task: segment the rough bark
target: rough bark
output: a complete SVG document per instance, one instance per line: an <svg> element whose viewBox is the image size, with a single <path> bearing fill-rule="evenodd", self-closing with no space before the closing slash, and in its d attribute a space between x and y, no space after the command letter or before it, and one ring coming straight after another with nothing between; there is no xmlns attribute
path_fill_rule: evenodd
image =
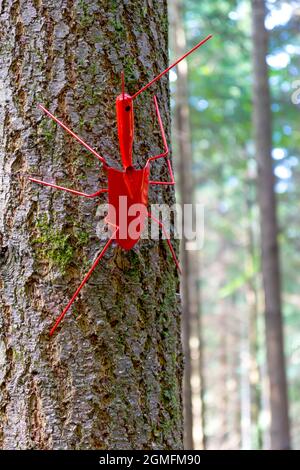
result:
<svg viewBox="0 0 300 470"><path fill-rule="evenodd" d="M276 212L276 202L274 188L274 178L271 155L272 145L272 136L270 92L266 59L268 51L268 35L264 24L266 12L264 0L252 0L254 87L254 122L256 153L258 168L258 199L260 211L261 244L262 254L262 267L265 301L266 344L269 380L270 384L271 430L271 449L285 449L290 447L288 407L287 389L285 368L282 313L280 271L277 235L278 227Z"/></svg>
<svg viewBox="0 0 300 470"><path fill-rule="evenodd" d="M105 241L96 237L97 208L107 197L97 200L75 199L72 195L33 185L26 179L26 174L54 180L59 184L92 192L106 184L106 175L91 155L43 116L37 106L40 101L105 156L110 164L120 166L115 116L115 98L120 92L120 73L124 69L128 93L136 91L167 64L167 31L168 27L166 1L104 0L95 1L67 0L2 0L0 4L0 167L1 187L0 210L0 310L0 449L181 449L182 443L180 310L177 275L165 241L143 240L128 252L112 246L82 292L72 311L67 315L58 334L49 340L49 328L72 294ZM168 84L166 76L150 91L139 96L135 102L136 131L133 161L141 168L147 157L160 151L162 144L151 98L153 90L157 94L168 137L170 128ZM157 187L151 190L150 202L174 203L173 188ZM166 165L159 160L153 167L152 178L167 178Z"/></svg>

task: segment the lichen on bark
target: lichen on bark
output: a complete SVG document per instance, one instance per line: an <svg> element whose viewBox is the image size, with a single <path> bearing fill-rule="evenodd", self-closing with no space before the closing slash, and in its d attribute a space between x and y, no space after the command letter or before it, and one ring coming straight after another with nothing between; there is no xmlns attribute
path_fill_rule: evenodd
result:
<svg viewBox="0 0 300 470"><path fill-rule="evenodd" d="M33 175L92 192L106 184L105 172L82 147L45 118L36 105L41 102L83 137L115 166L120 166L114 106L115 99L120 90L120 72L125 71L127 91L133 93L167 65L167 1L102 0L98 1L45 0L0 0L0 310L0 447L6 449L182 449L182 416L181 393L182 360L180 340L180 306L178 293L178 278L164 241L142 240L128 253L113 245L93 275L55 337L49 340L48 332L55 318L72 294L103 244L96 234L96 214L98 205L107 199L86 200L28 183L27 175ZM142 167L149 156L160 151L162 144L151 100L151 92L147 92L135 101L135 129L134 160L137 167ZM163 120L169 137L170 120L167 78L163 78L152 90L158 97ZM174 203L173 188L157 187L150 191L150 202ZM153 166L152 177L158 179L166 176L166 166L160 161Z"/></svg>

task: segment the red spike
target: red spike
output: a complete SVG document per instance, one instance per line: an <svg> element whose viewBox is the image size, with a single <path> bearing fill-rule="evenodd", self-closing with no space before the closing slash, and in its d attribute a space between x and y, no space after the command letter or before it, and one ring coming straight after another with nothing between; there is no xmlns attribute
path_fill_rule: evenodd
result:
<svg viewBox="0 0 300 470"><path fill-rule="evenodd" d="M199 43L192 48L191 50L186 53L175 62L153 79L151 81L132 96L132 99L136 98L138 95L144 91L155 82L158 80L171 69L193 52L198 48L208 41L208 40L212 38L212 35L209 35Z"/></svg>
<svg viewBox="0 0 300 470"><path fill-rule="evenodd" d="M122 89L122 97L124 101L125 93L125 82L124 75L124 71L121 72Z"/></svg>
<svg viewBox="0 0 300 470"><path fill-rule="evenodd" d="M118 230L118 227L114 232L111 237L106 243L104 247L101 252L96 259L81 283L75 292L73 296L63 311L57 319L54 325L51 329L50 331L50 335L51 337L54 333L60 322L61 322L71 306L77 297L79 293L82 288L86 283L90 277L92 273L106 252L108 248L114 239L115 236Z"/></svg>
<svg viewBox="0 0 300 470"><path fill-rule="evenodd" d="M177 268L180 274L182 274L182 271L178 260L177 259L175 252L171 243L170 240L169 236L165 228L163 223L161 222L149 212L148 215L148 217L155 221L162 229L163 232L165 236L174 261Z"/></svg>
<svg viewBox="0 0 300 470"><path fill-rule="evenodd" d="M104 158L100 155L92 148L77 135L64 124L42 105L38 104L39 107L52 119L64 129L86 148L88 150L94 155L103 163L106 164L106 162Z"/></svg>
<svg viewBox="0 0 300 470"><path fill-rule="evenodd" d="M29 177L29 180L35 183L61 190L68 192L72 194L89 198L93 198L96 197L105 192L108 192L108 189L100 189L100 190L96 192L91 194L87 194L83 192L69 188L67 188L51 183L36 179L36 178Z"/></svg>

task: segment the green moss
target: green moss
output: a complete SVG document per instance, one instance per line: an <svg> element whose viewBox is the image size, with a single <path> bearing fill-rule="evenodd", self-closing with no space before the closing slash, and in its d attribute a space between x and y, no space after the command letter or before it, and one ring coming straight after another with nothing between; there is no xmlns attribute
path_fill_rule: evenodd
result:
<svg viewBox="0 0 300 470"><path fill-rule="evenodd" d="M88 151L84 149L78 149L80 150L73 154L72 165L73 169L77 172L79 171L80 175L80 180L82 181L87 179L87 175L86 175L82 173L82 169L83 165L86 167L92 167L94 163L93 159Z"/></svg>
<svg viewBox="0 0 300 470"><path fill-rule="evenodd" d="M41 122L40 127L40 133L45 142L48 146L52 145L55 138L56 130L56 124L52 121L45 119L44 118Z"/></svg>
<svg viewBox="0 0 300 470"><path fill-rule="evenodd" d="M34 92L33 93L33 98L34 102L41 103L45 103L45 98L41 92L40 91L36 91ZM45 106L47 105L45 104L44 104Z"/></svg>
<svg viewBox="0 0 300 470"><path fill-rule="evenodd" d="M89 71L93 77L99 73L99 64L96 62L95 62L91 64L89 68Z"/></svg>
<svg viewBox="0 0 300 470"><path fill-rule="evenodd" d="M83 86L82 97L82 103L85 109L86 107L98 105L101 101L101 98L103 94L103 89L96 85L91 83L87 83ZM86 123L83 117L81 117L79 123L80 128L82 129L86 124ZM94 71L96 75L98 73L94 69ZM92 74L91 77L93 76Z"/></svg>
<svg viewBox="0 0 300 470"><path fill-rule="evenodd" d="M38 220L36 225L39 235L32 242L37 245L37 253L43 258L49 260L50 264L57 266L64 273L66 268L70 263L74 254L74 250L70 242L70 234L67 234L62 231L55 228L51 225L46 216L44 216Z"/></svg>
<svg viewBox="0 0 300 470"><path fill-rule="evenodd" d="M130 268L126 271L126 273L130 278L130 279L135 281L139 281L141 274L141 269L139 257L134 251L129 251L127 256L129 257Z"/></svg>
<svg viewBox="0 0 300 470"><path fill-rule="evenodd" d="M179 401L180 394L177 388L177 384L174 380L176 366L176 362L172 362L164 371L164 378L163 382L161 386L161 394L160 398L164 408L168 413L169 417L165 416L161 421L161 425L160 428L162 431L164 437L167 438L170 434L175 426L180 422L181 416L180 410L181 408Z"/></svg>
<svg viewBox="0 0 300 470"><path fill-rule="evenodd" d="M30 167L28 168L28 172L31 176L32 175L38 174L40 169L39 170L39 166L35 165L30 165Z"/></svg>
<svg viewBox="0 0 300 470"><path fill-rule="evenodd" d="M79 19L79 23L80 23L82 27L87 27L93 24L94 20L94 16L89 12L89 7L85 0L79 0L78 5L80 9L79 16L78 14Z"/></svg>
<svg viewBox="0 0 300 470"><path fill-rule="evenodd" d="M79 127L81 131L83 130L85 125L85 121L83 117L81 116L80 115L79 122Z"/></svg>
<svg viewBox="0 0 300 470"><path fill-rule="evenodd" d="M109 2L109 6L113 12L117 10L118 8L118 0L110 0Z"/></svg>
<svg viewBox="0 0 300 470"><path fill-rule="evenodd" d="M74 233L75 237L77 241L77 246L84 246L88 243L89 239L89 233L83 230L76 230Z"/></svg>
<svg viewBox="0 0 300 470"><path fill-rule="evenodd" d="M110 21L111 24L114 30L120 37L125 38L126 36L126 31L122 23L119 18L112 17Z"/></svg>
<svg viewBox="0 0 300 470"><path fill-rule="evenodd" d="M144 18L147 16L148 11L148 7L147 6L143 6L142 9L142 14Z"/></svg>
<svg viewBox="0 0 300 470"><path fill-rule="evenodd" d="M79 57L77 63L77 69L84 69L84 71L86 67L85 64L85 60L83 58Z"/></svg>
<svg viewBox="0 0 300 470"><path fill-rule="evenodd" d="M22 351L19 351L21 352L15 350L14 348L12 351L13 362L14 360L14 362L23 363L24 361L24 355Z"/></svg>
<svg viewBox="0 0 300 470"><path fill-rule="evenodd" d="M89 42L92 44L101 43L103 40L103 36L101 32L99 31L97 31L97 32L93 34L93 36L89 38Z"/></svg>
<svg viewBox="0 0 300 470"><path fill-rule="evenodd" d="M123 67L126 84L128 86L132 85L136 85L136 73L137 67L136 58L133 57L129 55L125 55L123 61Z"/></svg>
<svg viewBox="0 0 300 470"><path fill-rule="evenodd" d="M162 29L165 33L167 33L169 28L169 24L168 15L164 15L161 17L161 21Z"/></svg>
<svg viewBox="0 0 300 470"><path fill-rule="evenodd" d="M115 336L115 342L116 350L121 356L124 354L126 339L124 335L119 334Z"/></svg>
<svg viewBox="0 0 300 470"><path fill-rule="evenodd" d="M176 353L176 343L178 339L174 333L174 316L170 314L170 305L174 305L174 299L175 285L176 281L173 276L173 271L166 269L164 273L164 285L165 287L157 318L157 326L160 333L161 340L159 350L159 361L163 371L162 379L160 385L160 400L162 404L162 408L167 412L160 415L160 430L163 440L167 441L174 430L181 421L181 411L179 384L177 380L174 380L178 366L178 356Z"/></svg>

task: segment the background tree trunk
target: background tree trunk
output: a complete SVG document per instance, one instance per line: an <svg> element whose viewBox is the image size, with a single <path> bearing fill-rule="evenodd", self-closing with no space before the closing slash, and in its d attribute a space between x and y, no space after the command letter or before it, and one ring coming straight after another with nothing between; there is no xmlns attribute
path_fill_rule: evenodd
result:
<svg viewBox="0 0 300 470"><path fill-rule="evenodd" d="M29 183L25 175L32 175L90 192L106 185L106 174L94 158L42 114L36 105L41 102L103 154L111 165L120 166L115 113L115 98L120 92L120 73L124 69L128 93L133 93L168 65L167 40L168 28L166 0L158 2L134 1L7 0L0 2L0 71L0 169L1 183L0 216L1 307L0 359L0 447L4 449L182 449L182 434L180 316L177 273L165 242L144 240L127 253L113 245L93 275L57 334L49 340L49 329L105 242L96 237L96 209L107 197L96 200L76 199L71 195ZM149 155L160 152L162 144L151 97L156 92L168 137L170 128L168 84L166 76L150 91L139 96L135 102L136 132L133 161L141 168ZM150 202L174 203L174 191L167 187L157 187L151 191ZM153 164L153 179L167 176L165 161Z"/></svg>
<svg viewBox="0 0 300 470"><path fill-rule="evenodd" d="M266 58L268 51L268 35L264 24L266 13L264 0L252 0L253 26L254 106L254 123L256 154L258 169L258 199L260 210L260 214L263 280L265 297L265 312L267 357L270 386L271 426L271 449L286 449L290 447L287 387L285 370L281 297L280 272L277 235L278 231L276 212L276 202L274 190L274 178L271 153L272 149L272 136L270 92L268 78L268 72Z"/></svg>
<svg viewBox="0 0 300 470"><path fill-rule="evenodd" d="M260 422L260 415L262 402L261 389L262 378L260 373L258 359L260 351L259 332L259 321L261 320L259 300L259 288L257 276L249 278L247 285L246 297L249 308L249 319L247 336L249 336L249 374L251 390L251 427L252 449L262 449L263 442L262 437L262 432ZM247 178L245 182L247 189L246 205L245 209L249 215L249 220L247 230L247 238L248 260L254 272L256 263L258 256L256 242L256 237L253 212L256 196L256 191L251 178Z"/></svg>
<svg viewBox="0 0 300 470"><path fill-rule="evenodd" d="M204 448L205 444L204 421L203 390L204 384L202 362L202 349L201 335L199 277L199 253L196 246L192 251L187 249L188 242L183 233L182 254L181 258L184 275L181 282L183 305L183 343L185 360L184 379L184 429L185 437L184 441L186 449L193 449L195 444L193 434L197 427L197 447ZM194 203L195 186L193 176L193 169L192 140L190 124L188 82L188 72L187 61L179 62L176 70L177 76L175 95L176 97L175 118L176 148L177 152L180 200L182 205ZM181 56L188 50L183 19L183 5L181 0L174 0L171 4L171 11L174 53L176 58ZM184 227L192 227L192 222L183 213Z"/></svg>

